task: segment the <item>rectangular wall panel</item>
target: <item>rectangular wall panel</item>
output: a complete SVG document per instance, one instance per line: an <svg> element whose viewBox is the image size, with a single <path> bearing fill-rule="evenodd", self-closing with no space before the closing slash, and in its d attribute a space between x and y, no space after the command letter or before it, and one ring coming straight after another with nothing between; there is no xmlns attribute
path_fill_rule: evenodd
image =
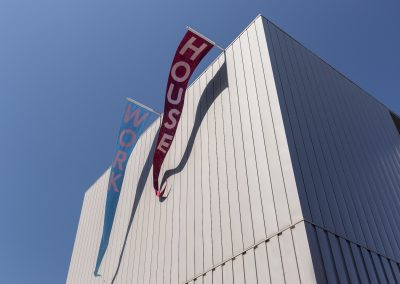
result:
<svg viewBox="0 0 400 284"><path fill-rule="evenodd" d="M320 282L361 283L369 282L395 283L395 275L400 258L400 201L399 197L400 175L400 137L390 115L389 109L265 18L263 24L281 110L301 206L308 226L314 226L312 230L307 228L307 234L310 245L316 275Z"/></svg>

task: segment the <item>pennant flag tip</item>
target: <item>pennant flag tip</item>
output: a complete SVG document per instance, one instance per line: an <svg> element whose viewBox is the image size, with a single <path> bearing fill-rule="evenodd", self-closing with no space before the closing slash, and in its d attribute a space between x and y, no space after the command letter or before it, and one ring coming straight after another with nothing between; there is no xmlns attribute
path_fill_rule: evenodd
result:
<svg viewBox="0 0 400 284"><path fill-rule="evenodd" d="M159 190L156 190L156 196L161 198L164 197L164 193L166 189L167 185L167 183L166 183L163 189Z"/></svg>

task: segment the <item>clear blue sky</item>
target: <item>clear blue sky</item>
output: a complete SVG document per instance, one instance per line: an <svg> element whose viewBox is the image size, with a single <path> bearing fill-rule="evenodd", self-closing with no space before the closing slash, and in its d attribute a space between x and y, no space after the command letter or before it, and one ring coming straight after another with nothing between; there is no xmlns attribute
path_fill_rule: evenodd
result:
<svg viewBox="0 0 400 284"><path fill-rule="evenodd" d="M248 23L259 13L263 14L396 112L400 113L399 73L400 59L400 2L396 0L339 0L331 1L309 0L259 0L147 1L63 0L1 0L0 5L0 214L0 283L65 283L78 222L84 191L98 178L111 162L126 96L131 96L157 110L162 111L167 75L173 55L187 25L191 25L223 46L229 44ZM217 55L218 51L214 50L200 67L201 69Z"/></svg>

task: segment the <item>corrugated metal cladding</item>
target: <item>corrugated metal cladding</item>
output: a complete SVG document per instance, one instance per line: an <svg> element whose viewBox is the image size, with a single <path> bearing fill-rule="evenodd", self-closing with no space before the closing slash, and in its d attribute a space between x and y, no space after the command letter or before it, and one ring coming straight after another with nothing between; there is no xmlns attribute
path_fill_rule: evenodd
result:
<svg viewBox="0 0 400 284"><path fill-rule="evenodd" d="M188 89L183 113L174 142L165 162L163 171L168 175L169 196L161 203L155 196L152 188L151 165L151 152L159 122L154 124L139 140L129 162L109 246L100 270L102 277L94 278L93 271L101 234L108 177L108 171L86 192L67 281L69 283L111 283L115 276L115 283L276 283L316 282L309 248L288 147L267 47L262 18L258 17L226 50L225 57L222 53ZM123 243L132 213L134 218L123 250ZM136 195L141 198L136 207L133 203Z"/></svg>
<svg viewBox="0 0 400 284"><path fill-rule="evenodd" d="M240 35L188 88L182 118L174 141L162 171L168 179L169 196L161 203L155 196L152 187L151 162L158 122L151 126L139 140L129 160L109 246L100 269L101 277L94 278L93 273L101 234L109 170L86 192L68 275L67 283L273 283L400 282L399 257L400 196L399 187L399 136L386 108L265 19L258 17Z"/></svg>
<svg viewBox="0 0 400 284"><path fill-rule="evenodd" d="M334 69L267 20L263 20L281 109L304 217L308 221L306 225L316 272L319 282L345 282L400 283L400 155L400 137L392 120L388 109Z"/></svg>

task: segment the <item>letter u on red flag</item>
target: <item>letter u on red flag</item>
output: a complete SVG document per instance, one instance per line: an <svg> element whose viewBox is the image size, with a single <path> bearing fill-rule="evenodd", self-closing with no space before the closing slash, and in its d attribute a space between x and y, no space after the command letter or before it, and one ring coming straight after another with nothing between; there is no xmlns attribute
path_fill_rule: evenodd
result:
<svg viewBox="0 0 400 284"><path fill-rule="evenodd" d="M184 103L185 92L191 75L202 59L215 44L211 41L188 29L177 49L170 71L166 91L164 114L157 141L155 152L153 159L153 185L157 196L162 196L164 189L161 190L158 183L161 167L166 155L169 150L175 135L176 131L181 115Z"/></svg>

